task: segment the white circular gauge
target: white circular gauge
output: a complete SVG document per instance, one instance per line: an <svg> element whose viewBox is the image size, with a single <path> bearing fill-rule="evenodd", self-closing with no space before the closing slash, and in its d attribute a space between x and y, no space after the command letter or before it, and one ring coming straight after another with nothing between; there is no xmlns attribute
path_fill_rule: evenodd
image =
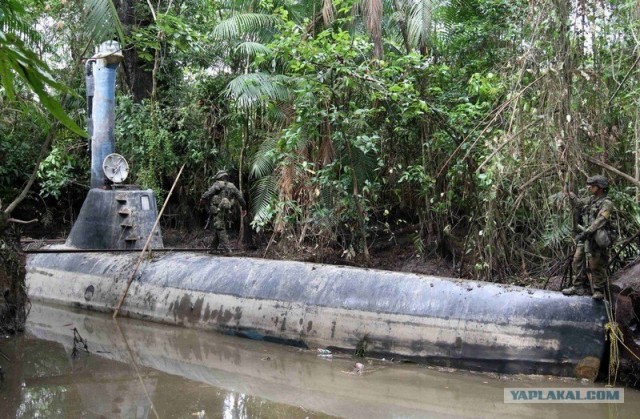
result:
<svg viewBox="0 0 640 419"><path fill-rule="evenodd" d="M116 153L113 153L106 156L103 163L103 170L105 174L108 179L115 183L120 183L124 181L127 177L129 173L129 167L127 162L124 157Z"/></svg>

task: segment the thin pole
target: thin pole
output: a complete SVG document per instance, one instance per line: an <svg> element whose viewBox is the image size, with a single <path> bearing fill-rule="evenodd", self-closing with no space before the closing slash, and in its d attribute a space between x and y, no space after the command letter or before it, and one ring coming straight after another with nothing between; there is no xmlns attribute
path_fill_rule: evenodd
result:
<svg viewBox="0 0 640 419"><path fill-rule="evenodd" d="M154 231L157 226L171 196L184 168L185 164L183 164L169 192L161 210L157 217L139 257L135 267L129 278L124 290L120 296L117 304L113 314L113 319L116 319L120 308L125 299L131 284L138 269L143 259L145 252L147 249L151 240Z"/></svg>
<svg viewBox="0 0 640 419"><path fill-rule="evenodd" d="M120 326L118 321L116 319L115 323L118 330L121 336L127 350L133 367L141 384L143 390L150 404L150 406L157 419L160 419L160 417L149 394L144 381L140 373L137 365L134 358L132 351L124 334Z"/></svg>

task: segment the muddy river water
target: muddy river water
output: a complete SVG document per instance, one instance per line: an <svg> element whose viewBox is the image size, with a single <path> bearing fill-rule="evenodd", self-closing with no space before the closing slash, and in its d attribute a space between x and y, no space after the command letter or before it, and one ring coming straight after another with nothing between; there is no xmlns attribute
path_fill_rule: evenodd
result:
<svg viewBox="0 0 640 419"><path fill-rule="evenodd" d="M430 368L414 364L401 364L386 360L353 359L349 354L321 354L314 348L308 350L130 319L113 320L107 315L39 304L32 307L26 334L12 338L0 337L0 364L4 377L0 384L0 418L312 418L335 417L359 418L520 417L569 418L577 417L626 418L638 417L640 410L640 392L625 388L623 404L504 404L504 388L589 388L595 386L574 380L545 377L500 376Z"/></svg>

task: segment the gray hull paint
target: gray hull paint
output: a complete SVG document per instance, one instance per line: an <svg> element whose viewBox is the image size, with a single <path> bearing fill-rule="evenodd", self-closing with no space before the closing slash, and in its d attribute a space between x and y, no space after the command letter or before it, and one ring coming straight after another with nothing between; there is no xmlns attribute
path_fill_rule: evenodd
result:
<svg viewBox="0 0 640 419"><path fill-rule="evenodd" d="M309 347L334 347L351 351L364 345L367 354L405 358L439 365L494 372L580 376L585 374L581 365L589 365L586 375L593 374L604 352L603 326L606 316L603 304L584 297L564 297L560 293L478 282L411 274L295 262L189 254L167 254L142 263L120 313L128 316ZM31 298L101 311L111 311L135 265L137 255L122 254L73 253L29 255L27 281Z"/></svg>

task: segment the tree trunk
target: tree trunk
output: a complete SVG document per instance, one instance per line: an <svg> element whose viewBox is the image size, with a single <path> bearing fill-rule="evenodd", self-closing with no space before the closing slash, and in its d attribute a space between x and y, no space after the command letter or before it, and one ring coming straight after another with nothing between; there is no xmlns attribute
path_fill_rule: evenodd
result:
<svg viewBox="0 0 640 419"><path fill-rule="evenodd" d="M139 102L151 96L153 89L153 63L149 63L139 58L135 48L130 45L123 48L124 61L123 65L124 79L127 89L132 95L134 102ZM143 16L137 16L135 12L135 0L115 0L114 3L118 12L119 19L124 27L127 35L131 34L132 28L149 26L152 22L151 17L147 15Z"/></svg>
<svg viewBox="0 0 640 419"><path fill-rule="evenodd" d="M0 213L0 334L8 334L23 331L26 321L26 308L27 300L25 278L26 274L25 263L25 257L20 248L18 229L8 225L8 218L5 213Z"/></svg>

